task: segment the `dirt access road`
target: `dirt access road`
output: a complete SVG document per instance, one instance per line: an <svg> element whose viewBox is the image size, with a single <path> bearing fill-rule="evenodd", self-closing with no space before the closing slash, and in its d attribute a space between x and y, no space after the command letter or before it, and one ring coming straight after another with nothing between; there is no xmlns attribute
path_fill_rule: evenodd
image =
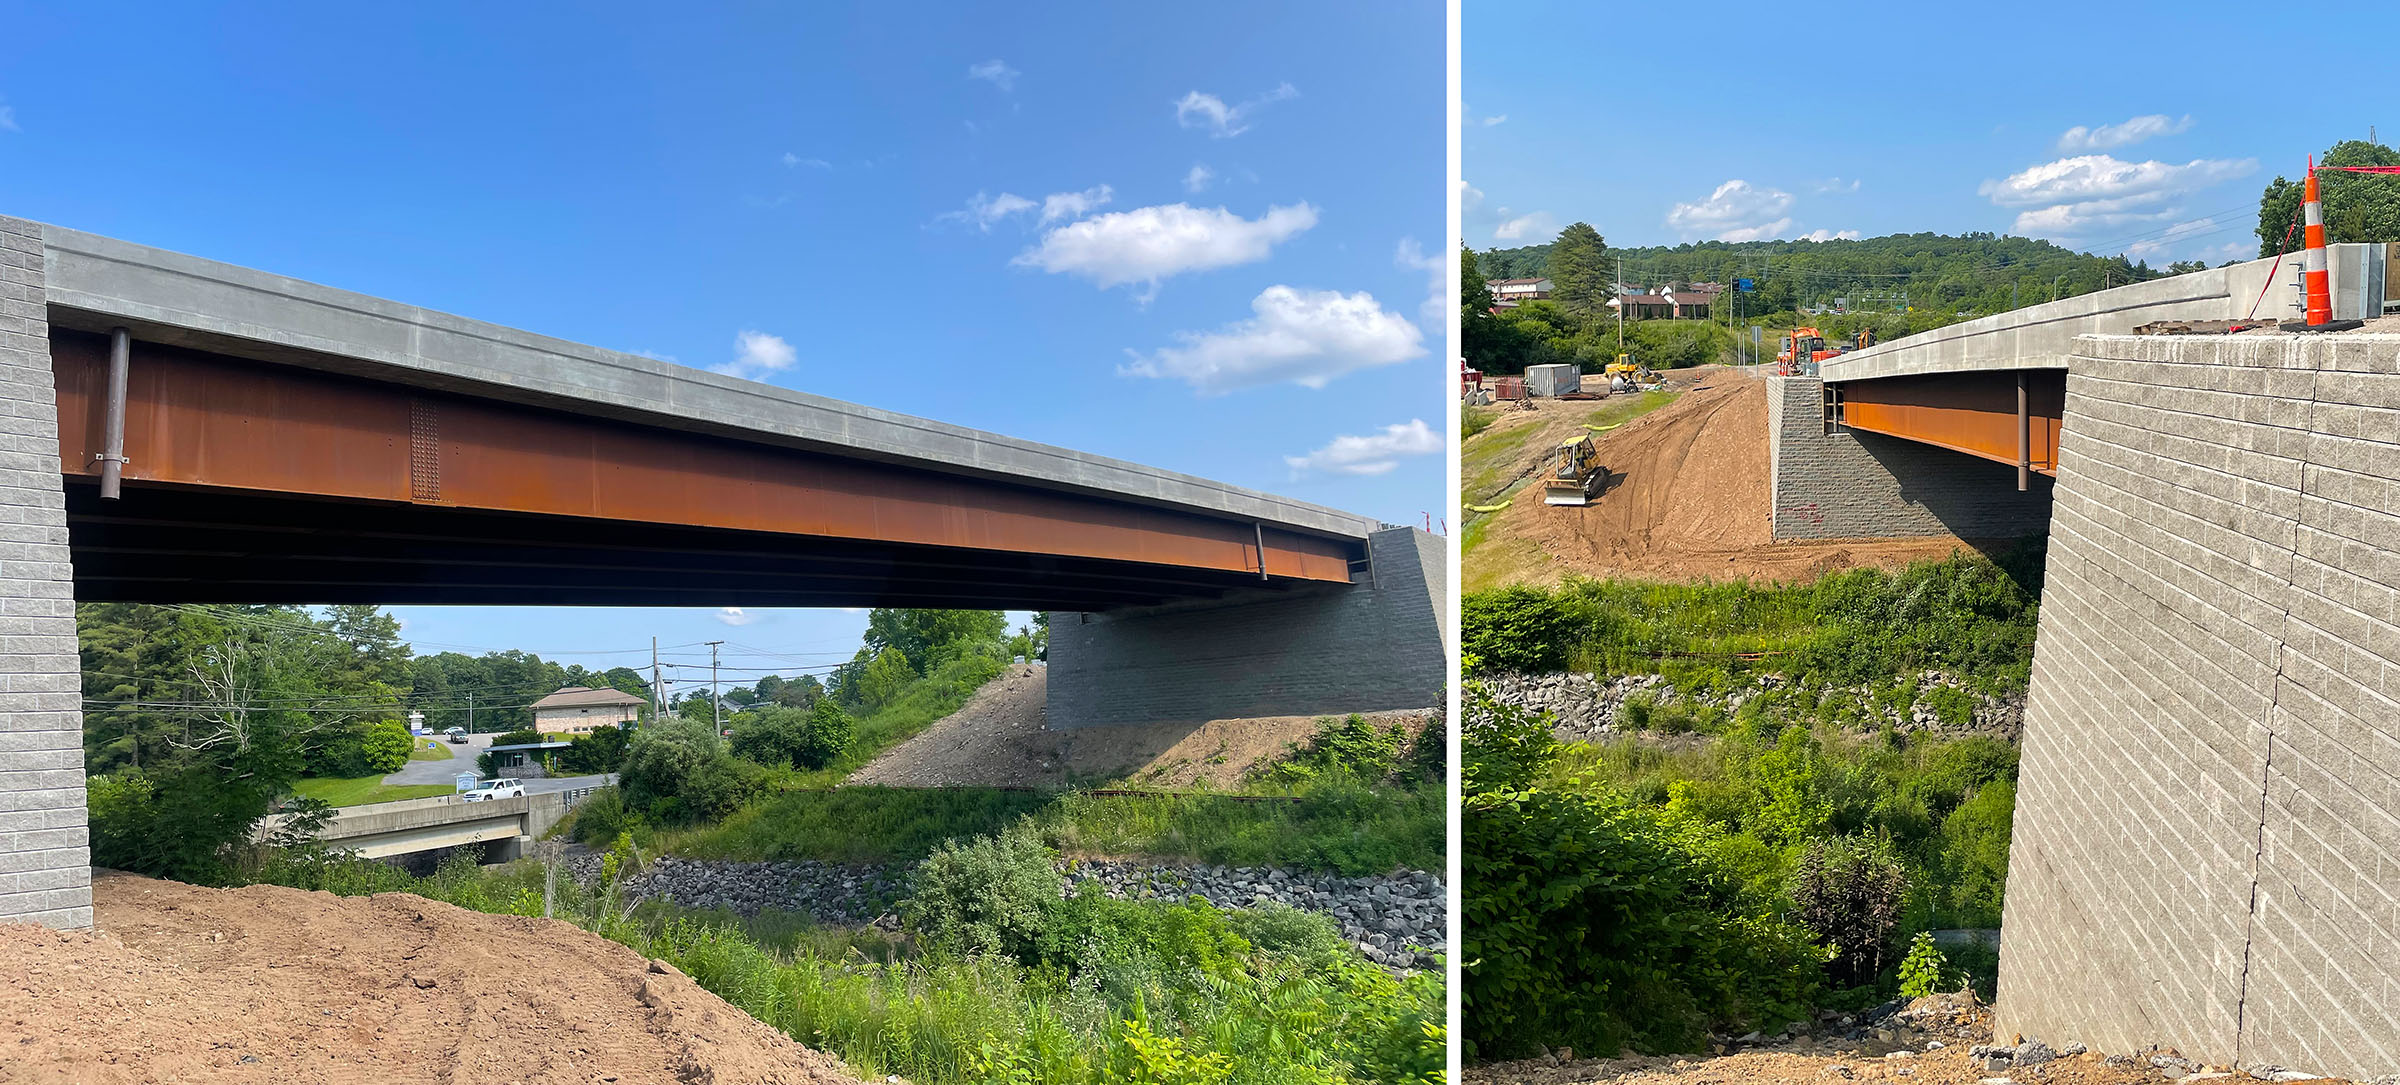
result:
<svg viewBox="0 0 2400 1085"><path fill-rule="evenodd" d="M1217 789L1235 786L1254 765L1274 759L1314 734L1320 717L1302 716L1230 719L1191 723L1048 729L1046 714L1047 665L1015 664L983 687L959 710L853 772L845 784L904 787L1017 786L1053 789L1107 782L1130 788L1186 788L1204 780ZM1362 713L1378 727L1402 726L1415 735L1434 716L1431 711Z"/></svg>
<svg viewBox="0 0 2400 1085"><path fill-rule="evenodd" d="M586 1083L856 1083L836 1060L802 1046L731 1006L666 964L653 965L630 949L560 922L476 913L405 893L353 899L267 886L221 890L105 872L94 884L97 931L62 932L26 925L0 925L0 1083L299 1082Z"/></svg>
<svg viewBox="0 0 2400 1085"><path fill-rule="evenodd" d="M1594 437L1609 478L1601 495L1584 508L1547 506L1536 484L1519 489L1509 505L1483 522L1463 562L1468 591L1520 584L1552 584L1569 575L1679 581L1701 579L1806 581L1854 567L1898 568L1915 561L1944 558L1967 544L1951 537L1778 543L1773 541L1765 381L1750 370L1708 365L1667 375L1675 399ZM1532 411L1503 410L1493 425L1465 444L1464 460L1487 465L1469 477L1524 477L1542 471L1552 448L1609 411L1609 402L1552 401ZM1491 439L1498 456L1478 456L1478 444Z"/></svg>

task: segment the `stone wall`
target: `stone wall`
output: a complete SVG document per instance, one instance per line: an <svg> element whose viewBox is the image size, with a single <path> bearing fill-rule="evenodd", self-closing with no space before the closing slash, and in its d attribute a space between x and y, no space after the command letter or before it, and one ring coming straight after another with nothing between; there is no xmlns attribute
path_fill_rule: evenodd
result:
<svg viewBox="0 0 2400 1085"><path fill-rule="evenodd" d="M22 220L0 218L0 922L37 922L59 927L86 927L92 924L80 702L81 686L69 550L64 511L40 228Z"/></svg>
<svg viewBox="0 0 2400 1085"><path fill-rule="evenodd" d="M2204 1061L2371 1078L2400 1070L2400 336L2084 337L2070 366L2056 503L2029 699L2000 964L1998 1032L2124 1051L2158 1042Z"/></svg>
<svg viewBox="0 0 2400 1085"><path fill-rule="evenodd" d="M1373 573L1352 586L1255 592L1214 601L1088 614L1060 612L1050 615L1047 725L1053 729L1428 708L1444 703L1447 671L1446 540L1412 529L1394 528L1372 534Z"/></svg>
<svg viewBox="0 0 2400 1085"><path fill-rule="evenodd" d="M2043 532L2051 505L2052 479L2036 474L2029 491L2017 491L2015 467L1904 439L1850 431L1824 432L1822 382L1815 377L1768 377L1772 535L1778 541L1951 535L1970 540L2009 540Z"/></svg>

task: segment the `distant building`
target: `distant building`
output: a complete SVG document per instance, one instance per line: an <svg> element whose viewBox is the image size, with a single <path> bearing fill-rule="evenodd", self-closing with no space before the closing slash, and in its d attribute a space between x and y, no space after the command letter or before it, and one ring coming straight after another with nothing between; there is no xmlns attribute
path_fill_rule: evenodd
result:
<svg viewBox="0 0 2400 1085"><path fill-rule="evenodd" d="M1679 292L1664 295L1670 306L1672 319L1705 319L1709 314L1715 295L1701 292Z"/></svg>
<svg viewBox="0 0 2400 1085"><path fill-rule="evenodd" d="M1518 278L1497 280L1487 283L1497 302L1517 302L1548 299L1551 295L1553 281L1547 277L1537 278Z"/></svg>
<svg viewBox="0 0 2400 1085"><path fill-rule="evenodd" d="M613 726L621 729L638 722L640 708L648 703L645 699L613 689L595 689L577 686L563 688L535 702L530 706L535 731L545 734L583 735L600 726Z"/></svg>
<svg viewBox="0 0 2400 1085"><path fill-rule="evenodd" d="M1629 320L1673 318L1674 304L1667 295L1633 293L1621 295L1612 301L1611 305L1620 309L1622 316Z"/></svg>

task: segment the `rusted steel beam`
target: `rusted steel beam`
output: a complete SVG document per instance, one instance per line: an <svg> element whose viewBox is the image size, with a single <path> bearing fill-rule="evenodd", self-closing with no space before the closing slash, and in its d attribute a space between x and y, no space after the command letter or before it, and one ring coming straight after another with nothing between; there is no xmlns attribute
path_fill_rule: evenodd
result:
<svg viewBox="0 0 2400 1085"><path fill-rule="evenodd" d="M375 382L136 340L126 406L126 482L656 524L1111 561L1343 584L1358 543L1089 495L1032 488ZM62 468L69 477L93 474L105 400L107 340L77 331L53 331Z"/></svg>
<svg viewBox="0 0 2400 1085"><path fill-rule="evenodd" d="M2019 375L2013 372L1985 372L1885 378L1841 382L1839 397L1842 426L1916 441L2048 475L2056 475L2058 439L2064 408L2065 373L2061 370L2032 370L2023 372L2023 413L2021 421Z"/></svg>

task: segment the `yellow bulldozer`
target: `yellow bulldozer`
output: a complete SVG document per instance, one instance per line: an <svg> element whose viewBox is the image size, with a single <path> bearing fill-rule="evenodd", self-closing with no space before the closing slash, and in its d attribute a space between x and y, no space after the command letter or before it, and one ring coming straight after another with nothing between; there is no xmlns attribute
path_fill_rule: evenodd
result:
<svg viewBox="0 0 2400 1085"><path fill-rule="evenodd" d="M1632 353L1620 353L1615 361L1605 366L1603 377L1607 386L1613 391L1621 381L1628 388L1637 388L1644 382L1654 380L1656 376L1651 370L1635 361Z"/></svg>
<svg viewBox="0 0 2400 1085"><path fill-rule="evenodd" d="M1607 474L1601 464L1595 443L1589 435L1579 435L1563 442L1554 449L1550 470L1544 480L1544 500L1547 505L1582 507L1589 504Z"/></svg>

